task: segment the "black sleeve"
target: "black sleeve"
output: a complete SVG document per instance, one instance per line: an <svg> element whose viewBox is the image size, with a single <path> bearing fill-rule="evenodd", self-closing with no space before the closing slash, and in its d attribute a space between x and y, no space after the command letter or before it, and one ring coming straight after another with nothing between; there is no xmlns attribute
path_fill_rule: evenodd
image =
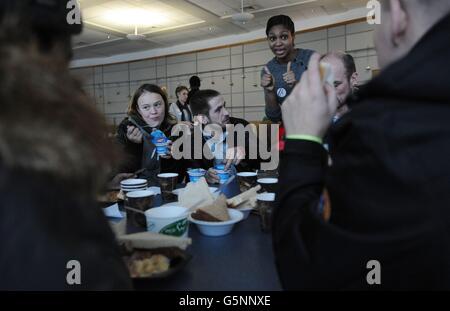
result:
<svg viewBox="0 0 450 311"><path fill-rule="evenodd" d="M375 289L367 283L367 263L373 259L383 261L383 283L377 289L390 288L389 283L408 288L408 274L411 270L409 264L404 268L391 263L392 258L386 258L386 252L397 253L397 259L411 254L404 245L406 237L387 232L378 226L373 234L367 226L364 232L350 229L356 223L364 228L363 220L356 218L363 214L370 215L378 219L382 218L369 202L367 205L354 205L347 216L351 214L353 218L347 217L339 222L332 218L330 222L325 222L319 214L318 206L321 195L325 187L335 187L329 179L327 169L327 153L321 145L313 142L288 140L281 160L280 181L280 190L277 197L278 203L274 213L273 244L277 268L283 288L287 290L363 290ZM334 215L342 214L344 208L340 203L341 198L330 188L331 209ZM424 259L416 254L403 262L410 262ZM347 189L348 193L357 199L358 195ZM398 247L403 247L403 255L398 254ZM408 243L412 246L415 242L412 238Z"/></svg>
<svg viewBox="0 0 450 311"><path fill-rule="evenodd" d="M314 142L298 140L288 140L281 158L279 185L279 191L277 199L277 206L274 213L273 226L273 243L277 267L282 284L285 289L306 289L314 287L310 281L318 276L312 262L311 243L315 238L316 228L320 221L317 209L320 197L324 187L324 180L327 161L327 154L324 148L319 144Z"/></svg>
<svg viewBox="0 0 450 311"><path fill-rule="evenodd" d="M118 127L116 137L116 142L118 145L121 152L121 161L116 173L132 173L136 171L141 168L143 148L143 144L137 144L129 141L126 135L127 133L127 122L122 122Z"/></svg>
<svg viewBox="0 0 450 311"><path fill-rule="evenodd" d="M24 173L15 171L7 174L1 173L0 177L8 177L10 184L0 185L0 189L4 195L0 204L0 231L6 236L0 243L1 248L0 259L0 290L122 290L131 289L131 281L114 236L100 208L90 199L86 198L89 188L85 186L76 186L59 178L49 177L44 174ZM72 261L77 261L79 265L80 284L71 284L66 281L72 267L67 264ZM23 187L19 193L17 190L19 184Z"/></svg>

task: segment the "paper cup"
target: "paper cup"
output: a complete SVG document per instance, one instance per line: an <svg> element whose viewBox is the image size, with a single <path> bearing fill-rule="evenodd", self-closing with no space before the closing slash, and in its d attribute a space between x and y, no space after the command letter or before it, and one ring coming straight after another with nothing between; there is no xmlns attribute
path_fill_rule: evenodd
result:
<svg viewBox="0 0 450 311"><path fill-rule="evenodd" d="M261 178L257 180L257 183L262 187L261 192L266 192L273 193L277 192L278 184L278 178Z"/></svg>
<svg viewBox="0 0 450 311"><path fill-rule="evenodd" d="M147 231L168 235L180 237L188 237L188 209L180 206L171 205L155 208L150 209L145 212L147 223Z"/></svg>
<svg viewBox="0 0 450 311"><path fill-rule="evenodd" d="M153 207L154 195L155 197L156 193L152 191L148 190L144 190L140 191L132 191L126 193L125 206L131 207L131 208L145 212L147 210ZM146 222L145 215L133 211L126 208L127 218L130 224L137 227L141 227L146 228Z"/></svg>
<svg viewBox="0 0 450 311"><path fill-rule="evenodd" d="M230 177L230 173L227 171L221 170L217 170L217 174L219 178L219 183L222 184L226 183L227 181Z"/></svg>
<svg viewBox="0 0 450 311"><path fill-rule="evenodd" d="M189 178L191 182L197 182L200 178L205 176L206 172L206 170L202 169L190 169L192 170L188 170L188 172Z"/></svg>
<svg viewBox="0 0 450 311"><path fill-rule="evenodd" d="M261 219L261 230L264 232L269 232L271 231L272 223L272 216L275 198L275 193L262 193L257 195L257 203L259 212Z"/></svg>
<svg viewBox="0 0 450 311"><path fill-rule="evenodd" d="M225 164L216 164L215 166L214 164L214 169L219 170L224 170L225 168Z"/></svg>
<svg viewBox="0 0 450 311"><path fill-rule="evenodd" d="M176 173L163 173L157 175L160 186L161 192L162 197L164 201L168 201L174 199L172 192L175 188L178 180L178 174Z"/></svg>

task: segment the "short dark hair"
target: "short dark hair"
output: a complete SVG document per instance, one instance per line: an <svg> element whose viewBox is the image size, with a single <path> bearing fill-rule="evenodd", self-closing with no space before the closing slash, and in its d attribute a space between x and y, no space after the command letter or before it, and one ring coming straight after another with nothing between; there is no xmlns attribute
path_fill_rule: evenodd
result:
<svg viewBox="0 0 450 311"><path fill-rule="evenodd" d="M200 82L201 82L199 77L194 75L195 76L191 76L189 80L190 87L191 89L194 88L199 88L200 86Z"/></svg>
<svg viewBox="0 0 450 311"><path fill-rule="evenodd" d="M192 112L194 116L202 114L208 116L210 108L209 103L210 100L215 97L220 96L219 92L215 90L208 89L206 90L200 90L196 92L190 100L190 105Z"/></svg>
<svg viewBox="0 0 450 311"><path fill-rule="evenodd" d="M295 35L295 28L294 24L292 20L289 16L283 15L275 15L277 16L273 16L268 20L266 28L266 35L267 37L269 33L271 28L278 25L282 25L288 29L291 33L293 35Z"/></svg>
<svg viewBox="0 0 450 311"><path fill-rule="evenodd" d="M178 93L179 93L184 90L189 91L187 87L183 85L179 85L181 86L177 86L176 91L175 89L175 93L176 97L178 97Z"/></svg>
<svg viewBox="0 0 450 311"><path fill-rule="evenodd" d="M341 60L344 66L344 67L346 74L347 79L350 80L352 75L356 72L356 67L355 62L353 56L347 53L341 52L331 52L325 55L320 59L324 59L328 57L335 57Z"/></svg>

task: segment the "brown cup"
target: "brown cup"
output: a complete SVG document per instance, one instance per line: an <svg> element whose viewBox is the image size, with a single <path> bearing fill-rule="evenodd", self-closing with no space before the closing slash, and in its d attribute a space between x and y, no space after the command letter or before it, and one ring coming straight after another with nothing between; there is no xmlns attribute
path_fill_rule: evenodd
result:
<svg viewBox="0 0 450 311"><path fill-rule="evenodd" d="M270 232L272 227L272 217L275 199L275 193L262 193L257 195L257 204L259 212L261 219L261 230L264 232Z"/></svg>
<svg viewBox="0 0 450 311"><path fill-rule="evenodd" d="M129 224L136 227L146 228L147 227L145 214L139 213L126 208L127 207L144 212L149 209L153 207L154 195L155 197L156 193L152 191L148 190L144 190L140 191L134 191L126 193L125 206L126 211L127 215L127 219Z"/></svg>
<svg viewBox="0 0 450 311"><path fill-rule="evenodd" d="M259 178L258 180L257 178L257 183L261 186L261 190L260 193L266 192L271 193L276 193L278 189L278 178Z"/></svg>
<svg viewBox="0 0 450 311"><path fill-rule="evenodd" d="M163 173L157 175L160 186L161 192L162 197L164 201L170 201L175 199L176 198L174 194L172 193L173 191L176 187L178 179L178 174L176 173Z"/></svg>
<svg viewBox="0 0 450 311"><path fill-rule="evenodd" d="M257 182L256 183L257 177L257 173L253 172L241 172L236 174L239 182L240 190L242 192L244 192L255 186L256 186Z"/></svg>

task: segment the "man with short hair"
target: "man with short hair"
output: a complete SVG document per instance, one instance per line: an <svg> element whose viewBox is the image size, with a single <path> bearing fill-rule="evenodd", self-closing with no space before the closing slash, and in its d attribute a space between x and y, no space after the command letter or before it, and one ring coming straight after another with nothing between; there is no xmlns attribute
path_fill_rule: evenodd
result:
<svg viewBox="0 0 450 311"><path fill-rule="evenodd" d="M338 106L335 87L321 81L319 66L320 55L312 55L307 72L281 107L288 140L281 161L279 203L274 215L273 241L277 267L284 289L383 289L387 290L450 289L450 194L450 166L448 162L450 155L450 90L446 83L450 69L450 42L447 37L450 30L450 2L446 0L384 0L382 4L382 23L376 27L375 38L381 73L358 91L357 105L331 128L331 139L336 143L331 150L333 166L327 167L327 154L320 141L329 126ZM328 188L331 217L327 223L316 212L323 187Z"/></svg>
<svg viewBox="0 0 450 311"><path fill-rule="evenodd" d="M235 137L233 146L228 146L229 139L227 139L230 124L234 126L241 125L244 129L250 123L243 119L231 117L225 106L225 101L222 95L218 92L214 90L199 90L192 98L190 104L196 124L202 126L202 134L203 136L202 145L207 144L211 153L207 158L215 157L209 161L205 156L202 160L192 160L188 162L190 167L200 167L208 170L207 177L208 182L213 183L218 183L219 179L213 165L222 162L226 164L225 169L231 168L235 167L237 171L242 171L255 169L258 162L256 159L250 159L250 152L249 147L257 145L249 143L254 137L247 131L245 134L244 143L240 144L237 131L233 132ZM218 141L212 140L213 133L207 131L209 125L216 125L215 130L223 131L220 136Z"/></svg>
<svg viewBox="0 0 450 311"><path fill-rule="evenodd" d="M322 61L330 64L334 79L334 85L338 102L338 106L335 119L339 118L350 109L347 104L347 100L355 93L358 83L358 75L353 57L349 54L342 52L331 52L322 56Z"/></svg>

